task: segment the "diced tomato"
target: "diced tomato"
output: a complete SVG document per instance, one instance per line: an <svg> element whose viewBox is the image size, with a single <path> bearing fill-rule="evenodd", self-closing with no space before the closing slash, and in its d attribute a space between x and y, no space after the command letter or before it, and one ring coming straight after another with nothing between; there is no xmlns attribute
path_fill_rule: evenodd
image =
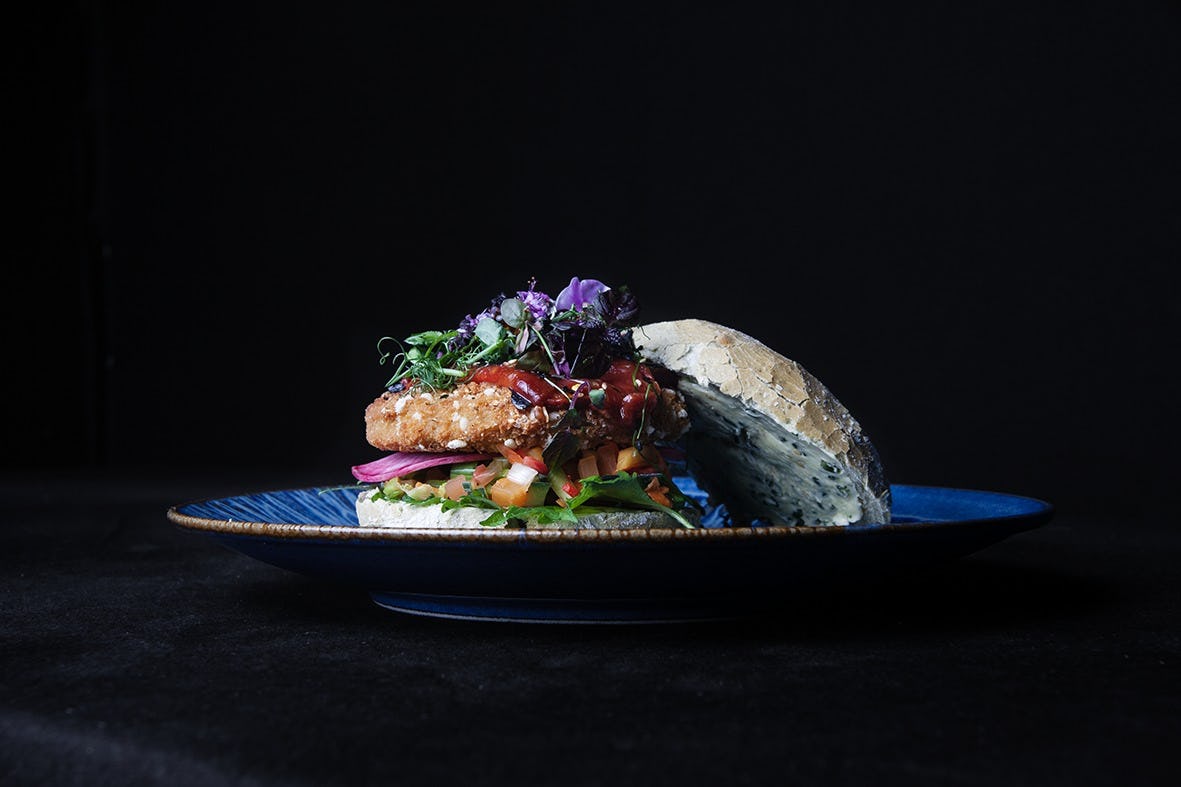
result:
<svg viewBox="0 0 1181 787"><path fill-rule="evenodd" d="M512 464L523 464L535 470L539 473L544 473L548 472L548 468L540 457L541 449L537 448L537 456L534 456L529 452L522 454L507 446L501 446L500 451L505 458Z"/></svg>
<svg viewBox="0 0 1181 787"><path fill-rule="evenodd" d="M599 475L598 465L596 455L588 452L581 457L579 461L577 470L579 478L586 478L592 476Z"/></svg>
<svg viewBox="0 0 1181 787"><path fill-rule="evenodd" d="M573 480L567 479L565 483L562 486L562 490L571 497L573 497L579 494L581 490L581 486Z"/></svg>
<svg viewBox="0 0 1181 787"><path fill-rule="evenodd" d="M598 448L595 453L599 474L604 476L613 474L617 472L617 463L619 450L615 443L608 442Z"/></svg>
<svg viewBox="0 0 1181 787"><path fill-rule="evenodd" d="M529 455L522 455L522 463L541 474L547 473L548 469L544 462Z"/></svg>
<svg viewBox="0 0 1181 787"><path fill-rule="evenodd" d="M504 474L509 466L509 461L502 457L498 457L490 462L486 466L482 464L477 466L473 472L472 481L474 488L483 488Z"/></svg>
<svg viewBox="0 0 1181 787"><path fill-rule="evenodd" d="M464 485L464 479L461 477L453 477L446 482L443 486L443 493L445 497L451 500L458 500L463 497L466 493Z"/></svg>
<svg viewBox="0 0 1181 787"><path fill-rule="evenodd" d="M522 455L522 458L527 464L529 459L535 460L537 464L532 466L541 474L547 474L548 468L543 459L543 449L539 446L535 446Z"/></svg>
<svg viewBox="0 0 1181 787"><path fill-rule="evenodd" d="M529 497L529 486L517 484L506 477L499 479L489 487L489 495L495 503L503 508L514 506L523 506L527 504Z"/></svg>

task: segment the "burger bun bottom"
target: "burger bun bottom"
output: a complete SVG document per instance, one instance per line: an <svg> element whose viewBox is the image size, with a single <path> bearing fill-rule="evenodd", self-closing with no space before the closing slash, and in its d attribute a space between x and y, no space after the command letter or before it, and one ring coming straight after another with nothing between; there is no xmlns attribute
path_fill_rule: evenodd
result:
<svg viewBox="0 0 1181 787"><path fill-rule="evenodd" d="M489 516L490 510L471 507L461 507L444 512L439 505L414 505L398 501L390 501L383 498L372 499L373 491L367 490L359 495L356 506L359 524L364 527L415 529L483 529L481 522ZM639 529L682 529L681 524L663 512L655 511L613 509L609 510L598 509L587 506L579 509L578 523L574 526L568 523L542 524L525 520L524 525L529 528L548 529L622 530ZM699 513L687 508L683 513L691 521L699 520Z"/></svg>

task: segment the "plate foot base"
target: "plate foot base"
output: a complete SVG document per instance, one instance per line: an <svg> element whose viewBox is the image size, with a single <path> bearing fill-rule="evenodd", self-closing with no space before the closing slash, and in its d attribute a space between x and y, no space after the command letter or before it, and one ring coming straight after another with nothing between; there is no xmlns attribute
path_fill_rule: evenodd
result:
<svg viewBox="0 0 1181 787"><path fill-rule="evenodd" d="M371 595L376 604L384 608L414 615L454 619L509 622L563 624L623 624L674 623L734 619L742 616L732 604L723 606L707 599L549 599L440 595L374 591Z"/></svg>

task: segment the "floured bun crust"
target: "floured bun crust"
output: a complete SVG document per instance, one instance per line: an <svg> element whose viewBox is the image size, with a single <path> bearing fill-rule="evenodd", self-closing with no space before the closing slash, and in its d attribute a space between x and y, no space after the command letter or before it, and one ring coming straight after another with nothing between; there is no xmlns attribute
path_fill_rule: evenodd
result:
<svg viewBox="0 0 1181 787"><path fill-rule="evenodd" d="M645 360L662 365L679 375L678 389L685 398L692 426L685 437L690 466L701 484L717 500L726 504L737 525L756 519L770 524L794 526L827 526L890 521L890 493L876 451L846 408L814 377L795 362L779 354L746 334L703 320L681 320L651 324L634 329L633 338Z"/></svg>

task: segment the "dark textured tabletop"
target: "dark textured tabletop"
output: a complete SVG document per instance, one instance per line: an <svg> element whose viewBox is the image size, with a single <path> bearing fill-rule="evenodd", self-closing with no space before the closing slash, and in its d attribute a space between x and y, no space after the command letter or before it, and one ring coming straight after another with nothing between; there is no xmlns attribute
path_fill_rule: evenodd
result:
<svg viewBox="0 0 1181 787"><path fill-rule="evenodd" d="M168 524L163 513L171 502L247 490L242 481L179 482L130 476L78 481L12 475L4 477L0 553L0 784L31 784L619 783L1046 784L1170 783L1179 771L1181 533L1172 522L1060 511L1052 523L949 565L866 588L804 600L770 616L728 623L599 627L473 623L411 617L379 609L362 590L322 584L240 556Z"/></svg>

